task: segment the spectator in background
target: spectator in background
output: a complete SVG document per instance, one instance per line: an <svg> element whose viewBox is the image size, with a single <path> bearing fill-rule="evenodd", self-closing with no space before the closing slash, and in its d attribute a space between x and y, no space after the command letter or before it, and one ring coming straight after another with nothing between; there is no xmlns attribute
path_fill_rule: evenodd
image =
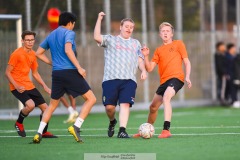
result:
<svg viewBox="0 0 240 160"><path fill-rule="evenodd" d="M240 88L240 54L237 54L234 60L234 83L236 90L237 88L236 92L236 96ZM236 108L240 108L240 100L238 99L237 101L233 102L233 107Z"/></svg>
<svg viewBox="0 0 240 160"><path fill-rule="evenodd" d="M237 99L237 90L235 85L234 82L235 71L234 66L234 62L236 58L236 47L233 43L229 43L227 46L227 52L225 58L226 56L226 67L227 79L226 96L227 100L231 99L230 100L230 104L233 104Z"/></svg>
<svg viewBox="0 0 240 160"><path fill-rule="evenodd" d="M216 44L216 52L214 58L215 56L215 66L216 72L217 78L216 76L217 84L217 97L221 104L224 105L226 104L225 100L225 96L226 80L226 59L225 55L226 51L226 47L224 43L225 42L219 42L217 43Z"/></svg>

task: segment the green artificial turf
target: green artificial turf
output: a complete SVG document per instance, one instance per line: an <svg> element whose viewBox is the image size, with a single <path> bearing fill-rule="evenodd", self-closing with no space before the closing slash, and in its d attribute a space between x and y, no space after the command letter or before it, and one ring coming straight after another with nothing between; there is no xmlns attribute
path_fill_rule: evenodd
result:
<svg viewBox="0 0 240 160"><path fill-rule="evenodd" d="M51 120L49 127L49 131L59 136L59 138L53 139L43 139L40 144L30 144L39 124L39 117L30 116L24 120L25 129L27 134L26 138L19 138L13 126L15 121L11 120L0 120L0 160L14 159L19 160L26 160L30 159L39 160L84 160L84 153L107 153L111 154L116 153L156 153L157 160L211 160L234 160L240 159L240 109L217 107L195 107L191 108L179 108L173 109L173 117L171 125L171 132L173 136L167 139L158 139L157 136L161 131L163 123L163 110L159 110L158 118L155 124L155 136L150 139L135 138L125 139L121 139L115 138L119 128L116 127L114 137L108 139L107 134L108 121L107 116L103 113L98 113L90 114L83 124L81 135L84 140L84 144L78 144L71 135L68 134L67 129L70 124L62 124L67 117L67 115L58 116L54 115ZM127 129L127 132L131 135L137 132L139 126L146 121L148 111L132 111L130 117Z"/></svg>

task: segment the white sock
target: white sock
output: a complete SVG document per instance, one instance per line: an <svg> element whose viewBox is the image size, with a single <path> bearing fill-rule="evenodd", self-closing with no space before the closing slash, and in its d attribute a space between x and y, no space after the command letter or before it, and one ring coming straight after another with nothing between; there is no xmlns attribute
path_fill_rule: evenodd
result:
<svg viewBox="0 0 240 160"><path fill-rule="evenodd" d="M47 123L41 121L39 126L38 133L42 134L42 133L44 129L47 124Z"/></svg>
<svg viewBox="0 0 240 160"><path fill-rule="evenodd" d="M74 125L79 128L81 128L82 124L83 124L84 120L78 117L75 122Z"/></svg>
<svg viewBox="0 0 240 160"><path fill-rule="evenodd" d="M69 105L68 110L70 114L74 113L74 110L72 106L70 106Z"/></svg>

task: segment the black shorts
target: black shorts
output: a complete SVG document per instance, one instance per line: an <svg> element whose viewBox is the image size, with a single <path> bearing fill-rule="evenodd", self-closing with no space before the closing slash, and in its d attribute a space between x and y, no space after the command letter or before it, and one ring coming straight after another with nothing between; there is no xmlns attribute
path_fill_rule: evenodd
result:
<svg viewBox="0 0 240 160"><path fill-rule="evenodd" d="M35 88L31 90L27 90L22 93L20 93L16 90L11 91L14 96L19 100L21 101L24 106L25 106L26 101L29 101L27 100L32 99L34 101L35 105L35 107L40 105L44 103L46 103L40 92Z"/></svg>
<svg viewBox="0 0 240 160"><path fill-rule="evenodd" d="M108 105L112 105L116 106L118 104L124 103L128 103L130 104L130 108L134 103L135 97L137 85L135 81L131 80L123 80L117 79L115 80L109 80L102 83L103 92L102 97L102 101L104 106Z"/></svg>
<svg viewBox="0 0 240 160"><path fill-rule="evenodd" d="M52 87L51 98L56 100L59 99L66 93L73 96L74 98L80 95L82 95L86 93L86 92L90 90L90 88L88 84L84 78L78 73L77 69L67 69L63 70L54 70L52 73Z"/></svg>
<svg viewBox="0 0 240 160"><path fill-rule="evenodd" d="M163 96L168 86L169 87L173 87L174 91L175 89L175 94L183 87L184 83L178 79L176 78L172 78L166 81L166 82L159 86L158 90L157 88L156 94Z"/></svg>

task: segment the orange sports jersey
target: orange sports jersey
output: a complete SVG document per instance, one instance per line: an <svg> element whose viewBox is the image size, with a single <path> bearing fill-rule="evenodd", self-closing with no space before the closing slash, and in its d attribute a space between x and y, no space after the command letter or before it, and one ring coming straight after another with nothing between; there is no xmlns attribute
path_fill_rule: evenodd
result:
<svg viewBox="0 0 240 160"><path fill-rule="evenodd" d="M174 40L171 44L163 45L159 47L155 50L154 55L152 59L152 62L156 62L154 63L158 64L158 70L160 77L160 84L162 84L166 82L168 80L172 78L177 78L183 82L184 82L184 72L182 67L182 63L184 58L188 58L188 55L185 46L183 42L179 40Z"/></svg>
<svg viewBox="0 0 240 160"><path fill-rule="evenodd" d="M35 53L33 50L29 52L26 52L22 47L17 49L11 54L10 59L8 63L9 65L13 66L13 70L11 71L11 75L18 85L23 86L24 86L26 90L30 90L34 88L36 88L30 79L29 75L30 69L32 70L36 70L38 66L37 60L35 54ZM13 85L14 84L9 83L10 89L11 91L16 89L15 88Z"/></svg>

